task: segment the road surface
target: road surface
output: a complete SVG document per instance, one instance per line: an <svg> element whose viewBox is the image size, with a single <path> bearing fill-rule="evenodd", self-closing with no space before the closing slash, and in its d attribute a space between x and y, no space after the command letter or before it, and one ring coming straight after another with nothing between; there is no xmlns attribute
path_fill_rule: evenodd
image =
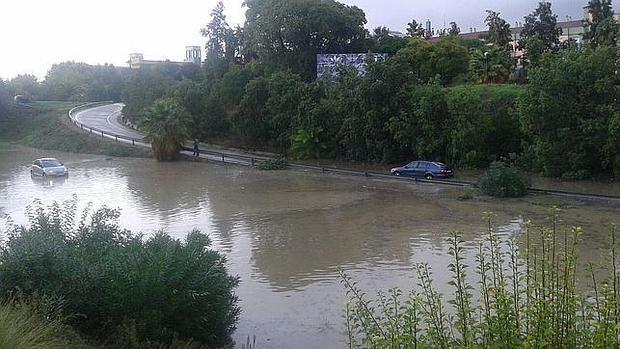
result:
<svg viewBox="0 0 620 349"><path fill-rule="evenodd" d="M104 131L108 133L119 135L129 138L133 138L137 141L142 141L145 136L141 133L122 124L120 120L119 121L124 104L120 103L116 103L95 107L77 112L74 117L76 121L88 127Z"/></svg>

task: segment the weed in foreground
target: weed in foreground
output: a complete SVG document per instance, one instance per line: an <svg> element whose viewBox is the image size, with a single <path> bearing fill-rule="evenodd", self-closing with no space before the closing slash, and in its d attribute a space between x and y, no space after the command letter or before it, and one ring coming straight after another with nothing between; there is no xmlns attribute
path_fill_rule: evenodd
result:
<svg viewBox="0 0 620 349"><path fill-rule="evenodd" d="M592 286L591 292L578 292L576 279L577 261L577 250L582 230L576 227L559 229L557 208L550 211L549 225L535 227L529 222L524 225L525 239L521 249L515 240L502 240L493 227L491 214L487 214L487 234L476 250L475 265L466 264L466 250L459 234L455 233L448 239L451 277L449 284L450 294L439 292L430 266L424 263L416 264L417 287L404 297L402 291L395 288L372 299L349 277L341 271L341 278L349 298L345 311L349 348L606 348L619 347L620 313L620 288L617 266L618 253L616 245L617 226L610 227L610 255L609 278L600 281L595 275L594 267L590 265ZM473 271L475 278L467 277ZM469 280L476 280L477 284L471 284Z"/></svg>

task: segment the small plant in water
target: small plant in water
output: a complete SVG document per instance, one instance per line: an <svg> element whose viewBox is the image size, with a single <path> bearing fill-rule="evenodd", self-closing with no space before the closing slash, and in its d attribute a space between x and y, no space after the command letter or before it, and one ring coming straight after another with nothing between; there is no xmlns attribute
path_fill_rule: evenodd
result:
<svg viewBox="0 0 620 349"><path fill-rule="evenodd" d="M286 159L282 158L277 158L273 159L270 159L260 163L257 167L261 170L282 170L286 169L288 165Z"/></svg>
<svg viewBox="0 0 620 349"><path fill-rule="evenodd" d="M449 265L451 294L443 294L437 290L430 266L424 263L415 265L418 287L403 297L402 291L396 288L378 294L377 299L370 299L351 278L341 272L341 278L349 298L345 311L349 348L599 348L618 348L620 344L620 287L617 267L616 235L617 225L610 228L611 260L609 279L598 281L592 266L591 273L593 289L588 293L577 292L576 282L577 248L582 230L578 228L558 229L558 210L554 208L550 213L549 225L536 228L529 222L524 224L525 240L521 247L513 240L501 240L493 226L491 214L487 214L487 236L476 250L475 266L466 264L464 241L458 233L454 233L448 242L451 261ZM472 271L476 275L477 283L471 285L469 275Z"/></svg>

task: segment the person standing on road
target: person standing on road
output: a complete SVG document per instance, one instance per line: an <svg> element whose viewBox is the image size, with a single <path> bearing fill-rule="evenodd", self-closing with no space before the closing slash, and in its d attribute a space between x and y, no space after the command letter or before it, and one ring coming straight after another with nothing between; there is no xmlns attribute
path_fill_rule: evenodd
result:
<svg viewBox="0 0 620 349"><path fill-rule="evenodd" d="M195 139L193 145L193 156L198 157L200 152L199 147L199 143L198 139Z"/></svg>

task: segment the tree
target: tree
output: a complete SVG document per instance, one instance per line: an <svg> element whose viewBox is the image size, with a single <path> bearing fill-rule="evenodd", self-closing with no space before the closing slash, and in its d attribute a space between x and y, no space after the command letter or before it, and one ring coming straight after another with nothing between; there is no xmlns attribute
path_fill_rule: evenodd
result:
<svg viewBox="0 0 620 349"><path fill-rule="evenodd" d="M232 44L231 39L231 29L226 21L226 17L224 13L224 6L222 1L219 1L211 13L211 20L205 28L201 29L201 34L208 39L205 46L207 59L212 58L221 58L226 56L229 49L226 44Z"/></svg>
<svg viewBox="0 0 620 349"><path fill-rule="evenodd" d="M399 37L390 34L390 29L386 27L378 27L373 30L373 34L372 38L373 42L373 51L379 53L386 53L390 55L394 55L398 51L406 45L406 39Z"/></svg>
<svg viewBox="0 0 620 349"><path fill-rule="evenodd" d="M4 80L0 77L0 119L7 117L9 113L10 99L10 94L7 85Z"/></svg>
<svg viewBox="0 0 620 349"><path fill-rule="evenodd" d="M164 67L165 63L156 66L132 72L122 85L122 94L121 98L125 106L123 109L123 115L135 122L139 122L139 118L143 111L150 106L157 100L165 97L175 86L182 77L177 71L169 68L181 69L175 65L171 67Z"/></svg>
<svg viewBox="0 0 620 349"><path fill-rule="evenodd" d="M450 27L448 31L448 35L451 36L458 36L460 33L460 29L456 23L455 22L451 22L450 25Z"/></svg>
<svg viewBox="0 0 620 349"><path fill-rule="evenodd" d="M10 80L8 84L10 89L14 95L23 95L30 99L34 99L40 97L40 85L35 75L27 74L23 74L25 75L20 75Z"/></svg>
<svg viewBox="0 0 620 349"><path fill-rule="evenodd" d="M433 46L433 52L431 56L431 61L434 68L434 73L440 77L440 81L445 85L453 83L457 81L465 81L469 66L469 52L461 43L457 38L452 38L448 37L441 40Z"/></svg>
<svg viewBox="0 0 620 349"><path fill-rule="evenodd" d="M536 36L542 43L544 52L551 52L556 50L559 44L559 36L561 33L561 28L557 28L557 15L553 14L550 2L540 2L535 11L524 18L525 22L521 34L521 38L520 47L525 48L528 39Z"/></svg>
<svg viewBox="0 0 620 349"><path fill-rule="evenodd" d="M140 119L140 125L141 129L146 135L146 139L151 142L152 148L156 159L160 161L169 161L177 158L183 143L188 137L188 127L190 120L189 114L176 100L168 98L155 101L155 103L144 111Z"/></svg>
<svg viewBox="0 0 620 349"><path fill-rule="evenodd" d="M585 8L588 13L588 17L585 24L584 40L588 41L593 49L599 46L614 46L616 43L616 39L618 31L618 25L613 17L614 13L611 0L590 0Z"/></svg>
<svg viewBox="0 0 620 349"><path fill-rule="evenodd" d="M310 80L316 77L316 54L325 53L351 53L367 51L367 31L364 27L366 20L364 12L356 6L348 6L332 0L317 1L312 0L283 1L279 0L247 0L246 22L244 28L244 43L248 50L255 52L260 60L265 64L271 65L278 69L290 69L295 73L300 75L306 80Z"/></svg>
<svg viewBox="0 0 620 349"><path fill-rule="evenodd" d="M600 48L594 51L588 50L577 51L569 50L542 60L540 64L530 70L528 90L519 103L521 126L525 136L526 154L523 158L530 159L534 170L542 171L544 175L556 177L582 178L595 173L611 171L610 167L615 161L613 157L614 152L606 151L610 136L610 126L615 113L618 109L617 100L617 91L615 87L617 52L614 48Z"/></svg>
<svg viewBox="0 0 620 349"><path fill-rule="evenodd" d="M109 64L99 65L89 65L85 63L77 62L66 62L58 64L54 64L47 73L45 79L42 83L42 92L45 98L53 100L78 101L120 101L122 85L124 81L129 73L129 69L117 67Z"/></svg>
<svg viewBox="0 0 620 349"><path fill-rule="evenodd" d="M417 23L415 19L412 19L412 22L408 23L406 33L407 31L407 37L416 38L421 38L425 36L425 31L422 25L423 24Z"/></svg>
<svg viewBox="0 0 620 349"><path fill-rule="evenodd" d="M500 17L500 13L490 10L486 10L487 14L485 21L488 27L488 34L487 41L502 48L506 49L508 45L512 39L512 35L510 29L510 25L504 19Z"/></svg>

